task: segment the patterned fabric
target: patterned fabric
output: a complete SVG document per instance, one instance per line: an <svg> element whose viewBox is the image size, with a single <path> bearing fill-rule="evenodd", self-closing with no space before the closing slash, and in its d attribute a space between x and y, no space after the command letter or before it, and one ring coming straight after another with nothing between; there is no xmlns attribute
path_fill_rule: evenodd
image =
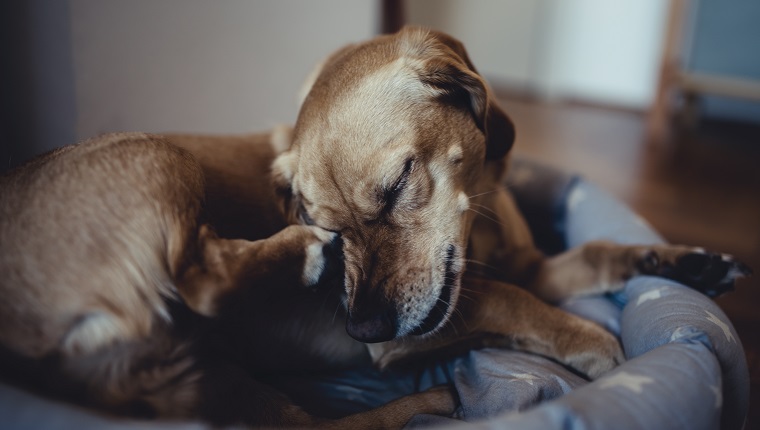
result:
<svg viewBox="0 0 760 430"><path fill-rule="evenodd" d="M335 375L315 375L307 379L281 378L276 385L313 413L325 416L339 416L376 406L407 394L445 383L454 385L462 403L455 418L417 416L408 427L433 426L474 429L730 429L742 429L749 406L749 377L743 350L737 335L724 313L707 297L671 281L653 277L640 277L629 280L624 291L613 296L578 299L562 305L567 310L598 322L621 338L628 362L591 383L549 359L521 352L485 349L414 371L379 372L373 369L357 369ZM545 249L557 250L600 238L626 243L659 243L663 239L625 206L590 183L528 162L517 162L509 182L532 227L543 234L536 237ZM166 424L112 421L84 410L45 400L0 384L0 414L4 428L70 428L75 429L156 428L198 428L198 424Z"/></svg>

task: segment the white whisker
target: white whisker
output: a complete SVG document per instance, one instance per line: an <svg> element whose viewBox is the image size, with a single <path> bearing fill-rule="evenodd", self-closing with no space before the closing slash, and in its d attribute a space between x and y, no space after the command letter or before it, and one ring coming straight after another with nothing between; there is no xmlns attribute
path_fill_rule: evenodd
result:
<svg viewBox="0 0 760 430"><path fill-rule="evenodd" d="M461 288L460 296L464 296L465 295L461 293L469 293L482 294L482 291L475 290L464 287ZM470 300L475 300L473 299L472 299Z"/></svg>
<svg viewBox="0 0 760 430"><path fill-rule="evenodd" d="M493 193L498 191L500 189L492 189L494 190L487 191L482 193L476 194L472 196L468 196L469 200L470 199Z"/></svg>
<svg viewBox="0 0 760 430"><path fill-rule="evenodd" d="M471 208L467 209L493 222L501 226L506 226L505 224L498 220L482 213L474 209Z"/></svg>
<svg viewBox="0 0 760 430"><path fill-rule="evenodd" d="M337 318L337 314L341 307L342 303L339 302L336 307L334 313L331 323L335 323L335 321Z"/></svg>
<svg viewBox="0 0 760 430"><path fill-rule="evenodd" d="M457 315L460 319L466 331L470 331L467 321L464 316L461 312L460 310L455 308L453 313ZM458 337L459 335L458 330L456 330L456 327L452 325L454 329Z"/></svg>
<svg viewBox="0 0 760 430"><path fill-rule="evenodd" d="M495 270L501 270L495 266L484 263L480 261L469 259L464 259L463 261L468 264L472 263L483 267Z"/></svg>
<svg viewBox="0 0 760 430"><path fill-rule="evenodd" d="M478 207L487 211L497 217L500 216L494 210L487 206L479 204L473 203L472 204L472 205Z"/></svg>

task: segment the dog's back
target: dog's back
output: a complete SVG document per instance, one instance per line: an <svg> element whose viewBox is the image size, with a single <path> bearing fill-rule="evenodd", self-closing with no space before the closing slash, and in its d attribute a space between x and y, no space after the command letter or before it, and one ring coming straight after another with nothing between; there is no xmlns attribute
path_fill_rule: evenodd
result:
<svg viewBox="0 0 760 430"><path fill-rule="evenodd" d="M182 170L197 170L198 166L190 156L165 143L140 134L112 136L61 149L4 178L0 193L0 241L2 245L0 271L4 274L0 287L4 299L0 305L0 341L24 355L37 358L55 351L73 355L90 352L117 339L133 339L147 335L156 318L169 318L162 297L172 294L171 277L172 257L184 232L171 231L184 224L179 218L195 217L200 203L196 198L202 185L184 180L199 175L181 175Z"/></svg>
<svg viewBox="0 0 760 430"><path fill-rule="evenodd" d="M103 386L116 383L123 373L133 370L131 360L149 350L156 355L156 347L142 348L141 343L166 331L170 316L164 299L174 294L172 280L200 208L202 189L200 167L189 154L155 137L136 133L110 135L60 149L9 173L0 179L0 295L0 343L14 354L32 360L44 360L54 357L62 373L85 382L98 396L107 395L101 391L126 389ZM125 393L110 393L117 397Z"/></svg>

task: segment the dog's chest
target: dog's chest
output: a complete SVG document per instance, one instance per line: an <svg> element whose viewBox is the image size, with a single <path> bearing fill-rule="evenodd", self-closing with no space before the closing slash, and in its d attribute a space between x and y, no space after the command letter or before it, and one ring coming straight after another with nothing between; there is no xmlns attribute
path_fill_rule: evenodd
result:
<svg viewBox="0 0 760 430"><path fill-rule="evenodd" d="M346 332L343 305L340 297L325 291L315 292L303 289L270 296L246 307L246 312L240 314L230 321L236 335L234 341L245 356L245 362L250 364L257 371L274 371L322 370L369 363L369 356L365 345L351 338Z"/></svg>

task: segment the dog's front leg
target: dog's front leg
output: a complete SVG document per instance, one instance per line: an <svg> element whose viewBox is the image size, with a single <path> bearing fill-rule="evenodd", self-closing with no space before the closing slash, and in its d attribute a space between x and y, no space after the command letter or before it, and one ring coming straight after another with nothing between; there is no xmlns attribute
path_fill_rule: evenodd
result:
<svg viewBox="0 0 760 430"><path fill-rule="evenodd" d="M197 242L197 255L176 279L178 292L189 307L202 315L214 316L223 301L246 289L267 287L298 286L313 287L327 277L342 275L340 240L337 234L310 226L289 226L269 238L255 241L219 238L209 226L203 225L199 230Z"/></svg>
<svg viewBox="0 0 760 430"><path fill-rule="evenodd" d="M727 254L709 253L700 248L675 245L623 245L605 241L593 241L543 261L534 280L530 285L530 289L543 299L553 302L558 302L571 297L619 291L623 288L626 280L636 275L656 275L675 280L700 291L712 297L732 289L736 279L751 274L751 269Z"/></svg>
<svg viewBox="0 0 760 430"><path fill-rule="evenodd" d="M599 325L563 311L542 301L523 289L513 285L484 279L464 278L462 285L462 292L453 316L441 332L419 337L414 336L377 345L373 353L376 363L381 367L430 355L432 350L442 350L456 353L476 347L503 347L540 354L558 361L592 378L596 378L624 361L624 356L618 340Z"/></svg>
<svg viewBox="0 0 760 430"><path fill-rule="evenodd" d="M622 289L627 279L637 275L656 275L675 280L713 297L732 289L736 279L752 274L749 268L729 255L707 252L700 248L675 245L624 245L606 241L589 242L552 257L547 257L536 248L526 222L507 190L498 189L481 197L473 210L477 210L470 236L469 254L472 269L498 279L526 287L544 300L555 303L574 297L618 291Z"/></svg>

